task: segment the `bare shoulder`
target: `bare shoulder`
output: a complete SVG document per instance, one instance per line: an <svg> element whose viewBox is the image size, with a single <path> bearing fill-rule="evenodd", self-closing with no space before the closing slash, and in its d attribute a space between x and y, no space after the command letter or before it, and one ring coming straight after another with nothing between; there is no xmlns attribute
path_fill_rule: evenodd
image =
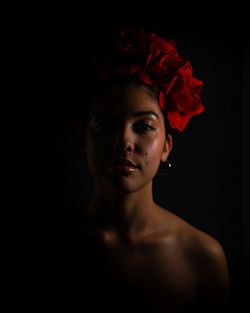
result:
<svg viewBox="0 0 250 313"><path fill-rule="evenodd" d="M224 250L221 244L214 237L203 231L191 225L185 221L182 221L179 228L177 232L179 238L179 242L182 246L182 247L190 258L194 261L201 262L204 264L218 266L219 264L222 265L226 262Z"/></svg>
<svg viewBox="0 0 250 313"><path fill-rule="evenodd" d="M222 311L228 305L229 299L229 278L227 261L223 247L214 237L199 229L193 226L171 213L171 218L176 221L176 225L178 225L175 230L176 234L174 235L178 238L178 242L185 258L186 258L188 263L194 274L197 284L198 293L202 303L208 312L215 310L215 307L221 308Z"/></svg>
<svg viewBox="0 0 250 313"><path fill-rule="evenodd" d="M166 236L170 236L174 238L180 249L182 249L186 256L194 261L201 262L199 261L205 262L211 265L220 265L217 263L225 263L226 261L225 254L222 246L214 237L203 231L193 226L186 221L181 218L173 213L163 209L165 217L166 228L167 230L165 234ZM166 225L172 225L170 227Z"/></svg>
<svg viewBox="0 0 250 313"><path fill-rule="evenodd" d="M217 312L214 307L221 308L221 312L223 312L229 301L229 279L227 262L224 250L221 244L212 236L191 225L181 218L170 212L165 210L162 220L164 220L166 231L161 234L162 250L169 251L169 250L173 251L173 255L179 258L175 260L175 264L178 264L179 268L185 269L189 273L190 281L193 281L197 294L203 307L202 310L205 312ZM163 252L161 256L167 255L168 252Z"/></svg>
<svg viewBox="0 0 250 313"><path fill-rule="evenodd" d="M164 255L164 249L169 258L169 253L173 252L173 254L181 256L189 264L190 268L194 268L196 273L199 272L200 277L213 273L218 274L218 272L223 273L227 276L227 264L225 254L222 246L215 238L201 230L193 226L175 214L163 208L159 207L159 213L158 217L160 226L157 231L152 234L147 240L149 242L154 246L158 247L162 255Z"/></svg>

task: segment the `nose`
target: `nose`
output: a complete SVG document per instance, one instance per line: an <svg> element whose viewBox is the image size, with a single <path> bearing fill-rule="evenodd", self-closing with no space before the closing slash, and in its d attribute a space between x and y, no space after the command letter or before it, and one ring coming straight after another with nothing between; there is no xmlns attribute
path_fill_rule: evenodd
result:
<svg viewBox="0 0 250 313"><path fill-rule="evenodd" d="M129 153L133 152L134 148L134 135L132 131L128 125L121 125L117 131L117 132L114 139L114 144L113 146L115 151L119 153L123 153L125 152Z"/></svg>

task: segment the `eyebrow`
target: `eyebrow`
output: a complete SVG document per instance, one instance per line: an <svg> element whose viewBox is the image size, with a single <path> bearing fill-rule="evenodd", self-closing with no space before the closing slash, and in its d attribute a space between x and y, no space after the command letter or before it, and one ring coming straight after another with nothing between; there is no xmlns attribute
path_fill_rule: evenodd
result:
<svg viewBox="0 0 250 313"><path fill-rule="evenodd" d="M130 115L134 117L139 117L147 115L152 115L156 117L158 120L159 118L159 117L157 113L153 111L138 111L140 112L135 112Z"/></svg>
<svg viewBox="0 0 250 313"><path fill-rule="evenodd" d="M157 113L153 111L137 111L139 112L134 112L129 115L132 117L140 117L144 116L151 115L155 117L159 120L159 117ZM97 111L92 114L92 116L104 116L113 115L106 111Z"/></svg>

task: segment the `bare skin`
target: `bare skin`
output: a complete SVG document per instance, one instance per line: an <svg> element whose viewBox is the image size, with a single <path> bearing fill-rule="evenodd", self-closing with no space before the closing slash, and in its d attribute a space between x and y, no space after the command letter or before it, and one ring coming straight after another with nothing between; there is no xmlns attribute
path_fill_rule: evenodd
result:
<svg viewBox="0 0 250 313"><path fill-rule="evenodd" d="M141 309L145 312L196 312L224 312L226 308L228 299L229 281L226 260L222 247L215 239L195 228L169 211L155 203L152 193L152 183L160 162L166 160L172 148L172 138L165 133L164 120L157 102L148 91L146 87L130 86L113 88L95 103L94 112L98 112L90 121L86 134L85 145L85 153L90 170L95 180L95 189L93 199L89 206L83 211L84 231L83 236L93 247L97 247L93 257L97 258L101 266L95 282L100 288L94 290L96 300L104 292L107 309L122 312L125 304L131 309ZM117 173L114 168L109 166L118 156L131 159L137 166L136 170L128 174ZM86 270L92 272L94 278L97 268L92 264L90 252L90 264ZM155 114L135 115L136 112L154 112ZM105 117L97 117L99 113L105 111ZM105 277L106 283L102 280L98 281L98 277ZM115 305L119 297L119 305ZM107 116L110 123L106 124Z"/></svg>

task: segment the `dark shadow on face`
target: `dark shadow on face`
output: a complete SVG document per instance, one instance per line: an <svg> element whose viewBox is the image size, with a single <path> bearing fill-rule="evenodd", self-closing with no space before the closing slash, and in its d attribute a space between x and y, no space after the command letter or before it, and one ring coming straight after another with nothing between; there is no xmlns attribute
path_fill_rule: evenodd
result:
<svg viewBox="0 0 250 313"><path fill-rule="evenodd" d="M142 86L129 84L118 84L107 90L94 100L85 135L85 152L89 168L96 182L103 185L128 191L136 190L148 183L151 182L158 169L160 162L166 159L171 149L169 142L166 138L165 124L163 115L156 98L146 86ZM110 165L119 158L125 158L130 160L136 164L137 170L126 175L121 175Z"/></svg>

